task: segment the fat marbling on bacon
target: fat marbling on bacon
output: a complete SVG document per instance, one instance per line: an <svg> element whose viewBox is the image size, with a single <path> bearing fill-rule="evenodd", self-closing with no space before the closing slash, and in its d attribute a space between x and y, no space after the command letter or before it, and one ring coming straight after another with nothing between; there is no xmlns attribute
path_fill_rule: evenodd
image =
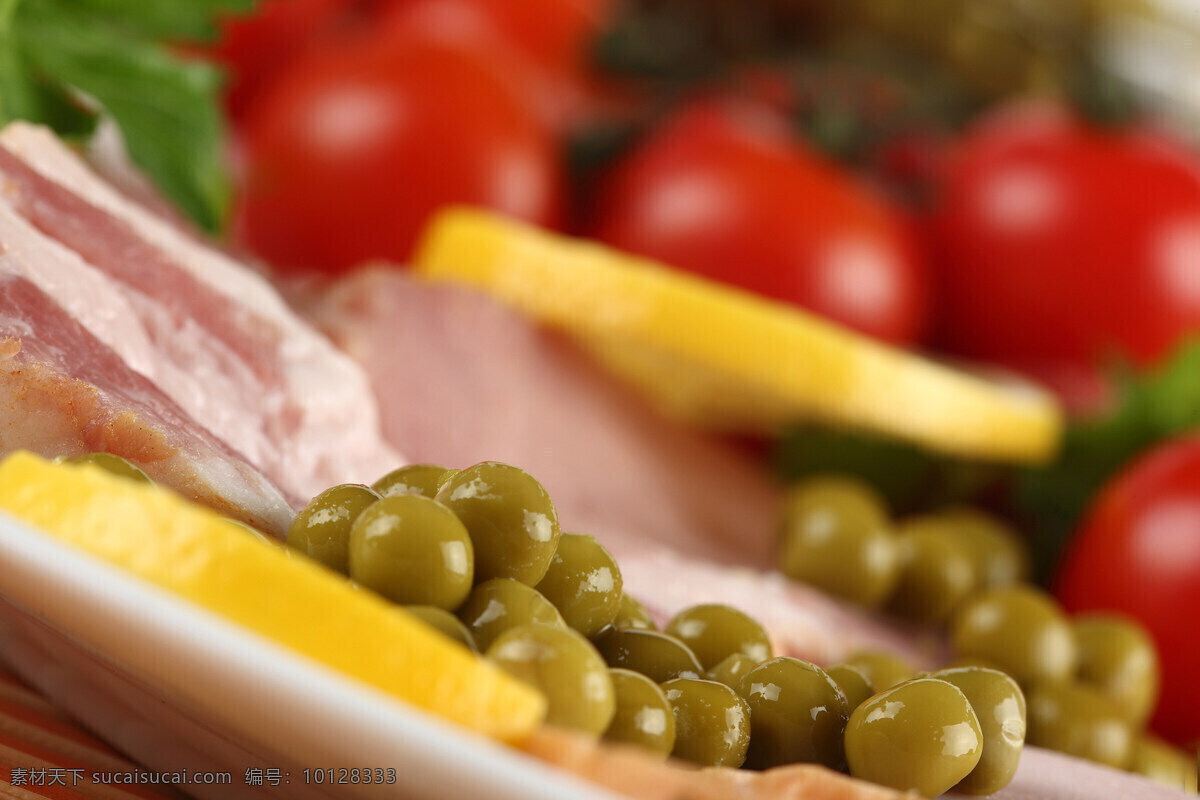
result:
<svg viewBox="0 0 1200 800"><path fill-rule="evenodd" d="M336 482L370 482L403 461L379 436L377 410L363 371L294 314L264 278L114 190L46 129L14 122L0 132L0 249L4 254L2 274L24 278L65 311L134 373L142 376L202 430L257 469L295 506ZM52 450L56 443L46 440L41 450Z"/></svg>

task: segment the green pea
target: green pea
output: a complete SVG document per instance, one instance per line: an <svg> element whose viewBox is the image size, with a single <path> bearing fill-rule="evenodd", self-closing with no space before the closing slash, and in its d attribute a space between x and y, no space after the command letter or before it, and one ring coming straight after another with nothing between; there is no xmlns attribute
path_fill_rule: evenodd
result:
<svg viewBox="0 0 1200 800"><path fill-rule="evenodd" d="M971 595L956 612L950 627L950 637L953 648L959 656L981 658L997 665L1025 687L1044 681L1065 681L1073 675L1076 663L1076 643L1070 623L1055 600L1043 591L1030 586L1015 586L987 590Z"/></svg>
<svg viewBox="0 0 1200 800"><path fill-rule="evenodd" d="M763 662L744 676L735 689L750 707L751 735L745 766L760 770L791 763L819 763L836 770L845 766L843 739L849 713L846 695L830 676L813 664L789 657L780 657Z"/></svg>
<svg viewBox="0 0 1200 800"><path fill-rule="evenodd" d="M612 622L612 627L619 628L636 628L648 630L658 630L654 620L641 603L627 592L622 592L619 602L617 614Z"/></svg>
<svg viewBox="0 0 1200 800"><path fill-rule="evenodd" d="M913 678L917 672L909 662L891 653L873 650L865 650L854 653L843 663L861 672L877 693Z"/></svg>
<svg viewBox="0 0 1200 800"><path fill-rule="evenodd" d="M707 672L707 678L724 684L735 689L743 676L761 662L744 653L739 652L731 654Z"/></svg>
<svg viewBox="0 0 1200 800"><path fill-rule="evenodd" d="M590 535L563 533L544 577L535 586L559 611L567 625L590 638L613 623L619 610L623 584L619 567L610 553Z"/></svg>
<svg viewBox="0 0 1200 800"><path fill-rule="evenodd" d="M967 548L946 521L931 514L907 520L898 527L899 577L887 606L890 611L906 619L922 623L943 623L959 603L976 587L975 569Z"/></svg>
<svg viewBox="0 0 1200 800"><path fill-rule="evenodd" d="M678 639L690 648L705 669L710 669L733 653L743 653L761 662L772 657L772 647L767 633L759 623L747 614L730 606L721 604L701 604L682 610L667 624L664 632Z"/></svg>
<svg viewBox="0 0 1200 800"><path fill-rule="evenodd" d="M863 702L875 694L875 690L862 669L848 664L842 664L829 667L825 670L826 674L836 682L846 696L848 710L852 711Z"/></svg>
<svg viewBox="0 0 1200 800"><path fill-rule="evenodd" d="M594 639L596 646L610 667L629 669L648 676L657 684L679 677L699 678L705 672L693 652L684 644L675 638L659 632L639 629L610 629L604 631Z"/></svg>
<svg viewBox="0 0 1200 800"><path fill-rule="evenodd" d="M623 669L610 669L609 674L615 693L616 710L612 720L605 732L603 738L610 741L637 745L648 751L666 756L670 754L674 746L676 735L676 724L674 714L664 691L659 685L640 673Z"/></svg>
<svg viewBox="0 0 1200 800"><path fill-rule="evenodd" d="M557 608L534 588L510 578L493 578L475 586L456 613L471 632L481 650L487 650L495 639L506 630L523 625L536 623L557 626L566 626Z"/></svg>
<svg viewBox="0 0 1200 800"><path fill-rule="evenodd" d="M953 684L930 678L920 678L903 683L874 696L850 713L845 736L846 757L852 776L903 791L914 792L924 797L937 797L959 783L977 766L984 748L978 719L964 693Z"/></svg>
<svg viewBox="0 0 1200 800"><path fill-rule="evenodd" d="M417 493L433 499L442 485L460 471L431 464L415 464L398 468L377 480L371 486L381 497L385 497L403 493Z"/></svg>
<svg viewBox="0 0 1200 800"><path fill-rule="evenodd" d="M976 714L982 735L983 747L979 762L969 775L953 787L956 792L974 795L988 795L999 791L1010 783L1016 771L1026 736L1026 707L1024 695L1015 681L1003 672L972 667L936 671L929 676L952 683L963 692Z"/></svg>
<svg viewBox="0 0 1200 800"><path fill-rule="evenodd" d="M1018 584L1028 581L1031 571L1030 555L1024 541L1011 526L1000 520L979 510L967 507L954 507L937 512L938 517L952 524L955 533L966 550L974 565L978 588L993 588Z"/></svg>
<svg viewBox="0 0 1200 800"><path fill-rule="evenodd" d="M1163 785L1172 787L1193 795L1197 794L1197 760L1191 754L1178 749L1162 740L1150 735L1143 735L1134 744L1129 770Z"/></svg>
<svg viewBox="0 0 1200 800"><path fill-rule="evenodd" d="M1076 677L1079 682L1096 689L1112 699L1136 729L1143 726L1158 698L1160 683L1160 669L1155 643L1144 629L1134 621L1110 615L1091 614L1073 619L1073 628L1078 651L1078 671Z"/></svg>
<svg viewBox="0 0 1200 800"><path fill-rule="evenodd" d="M674 757L703 766L739 767L745 762L750 740L750 709L745 700L729 687L717 682L692 678L675 678L661 684L676 720L676 738L672 753Z"/></svg>
<svg viewBox="0 0 1200 800"><path fill-rule="evenodd" d="M600 736L609 726L617 708L612 680L601 656L589 642L577 632L565 627L530 624L510 629L501 634L486 651L486 657L510 674L541 691L547 699L547 723Z"/></svg>
<svg viewBox="0 0 1200 800"><path fill-rule="evenodd" d="M288 553L285 543L275 538L264 533L257 528L246 523L240 520L228 517L223 517L225 521L262 543L281 548Z"/></svg>
<svg viewBox="0 0 1200 800"><path fill-rule="evenodd" d="M445 609L427 605L408 605L403 607L404 611L416 617L448 638L458 642L474 652L478 652L478 648L474 639L467 627L455 616Z"/></svg>
<svg viewBox="0 0 1200 800"><path fill-rule="evenodd" d="M349 572L352 579L396 603L407 605L431 605L450 610L458 609L471 591L474 572L474 560L472 542L465 527L451 511L436 501L418 494L401 494L378 500L361 513L351 526L349 548Z"/></svg>
<svg viewBox="0 0 1200 800"><path fill-rule="evenodd" d="M481 581L496 577L510 577L534 587L545 575L555 552L561 534L556 511L549 495L539 482L522 469L498 462L483 462L463 471L446 482L437 493L437 499L455 513L467 528L475 548L476 580Z"/></svg>
<svg viewBox="0 0 1200 800"><path fill-rule="evenodd" d="M143 470L125 458L106 452L94 452L77 456L58 458L58 462L72 464L88 464L101 468L110 473L142 483L153 484L153 482Z"/></svg>
<svg viewBox="0 0 1200 800"><path fill-rule="evenodd" d="M899 573L895 540L883 498L867 485L853 478L837 476L818 476L792 485L786 496L781 534L780 569L788 577L817 587L828 593L868 607L878 606L892 591Z"/></svg>
<svg viewBox="0 0 1200 800"><path fill-rule="evenodd" d="M1027 740L1030 744L1121 769L1128 766L1133 756L1134 733L1126 717L1114 703L1095 690L1079 685L1064 683L1040 683L1027 692L1028 716Z"/></svg>
<svg viewBox="0 0 1200 800"><path fill-rule="evenodd" d="M364 510L379 500L379 495L367 486L356 484L342 484L327 489L319 494L298 512L288 529L285 542L291 548L342 574L349 574L349 543L352 524Z"/></svg>

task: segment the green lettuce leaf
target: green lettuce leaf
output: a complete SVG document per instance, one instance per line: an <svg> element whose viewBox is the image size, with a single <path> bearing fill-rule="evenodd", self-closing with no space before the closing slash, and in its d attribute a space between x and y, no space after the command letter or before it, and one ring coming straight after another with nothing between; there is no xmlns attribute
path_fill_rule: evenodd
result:
<svg viewBox="0 0 1200 800"><path fill-rule="evenodd" d="M0 0L0 124L19 118L47 125L65 137L88 135L100 114L110 115L120 129L131 158L185 214L208 232L220 231L228 215L229 189L223 158L224 124L218 102L221 76L212 66L175 54L169 43L201 41L216 34L213 22L219 9L244 10L253 6L253 0L172 0L166 3L141 0Z"/></svg>

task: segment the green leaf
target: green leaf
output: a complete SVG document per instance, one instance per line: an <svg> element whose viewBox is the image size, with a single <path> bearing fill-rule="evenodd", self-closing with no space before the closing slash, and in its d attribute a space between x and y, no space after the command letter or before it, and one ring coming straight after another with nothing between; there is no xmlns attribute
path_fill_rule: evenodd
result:
<svg viewBox="0 0 1200 800"><path fill-rule="evenodd" d="M128 33L147 39L186 41L205 41L214 38L217 32L214 22L222 11L243 12L253 8L257 0L142 0L136 3L129 0L57 0L56 5L70 7L72 13L78 16L89 16L98 22L106 22Z"/></svg>
<svg viewBox="0 0 1200 800"><path fill-rule="evenodd" d="M111 115L121 130L131 157L186 214L208 231L217 231L226 217L228 190L222 159L223 124L218 108L219 73L203 64L178 60L160 43L139 37L137 27L127 29L98 21L91 13L101 0L24 0L14 19L22 54L36 78L60 88L59 97L70 97L72 89L85 94ZM46 109L39 109L35 121L48 122ZM108 1L108 5L134 8L139 4ZM190 5L185 3L143 3L147 5ZM185 29L190 20L181 18L179 25Z"/></svg>
<svg viewBox="0 0 1200 800"><path fill-rule="evenodd" d="M1159 368L1142 375L1118 374L1120 400L1108 415L1072 424L1067 431L1059 457L1047 467L1024 471L1019 477L1013 500L1030 531L1036 570L1040 579L1049 578L1069 537L1098 489L1133 458L1154 444L1200 426L1200 338L1184 342Z"/></svg>

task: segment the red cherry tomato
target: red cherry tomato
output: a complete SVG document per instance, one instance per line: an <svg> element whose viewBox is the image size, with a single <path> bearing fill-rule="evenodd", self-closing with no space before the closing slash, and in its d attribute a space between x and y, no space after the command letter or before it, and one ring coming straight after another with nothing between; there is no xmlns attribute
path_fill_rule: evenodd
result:
<svg viewBox="0 0 1200 800"><path fill-rule="evenodd" d="M1146 126L1109 130L1090 127L1054 106L1008 108L967 133L945 176L935 234L939 257L938 291L943 344L954 353L1041 373L1065 372L1065 381L1077 381L1106 358L1119 355L1142 365L1160 358L1184 333L1200 329L1200 157Z"/></svg>
<svg viewBox="0 0 1200 800"><path fill-rule="evenodd" d="M504 53L507 65L548 122L563 130L589 111L601 89L590 70L591 40L601 31L606 20L607 0L521 0L517 2L498 2L494 0L405 0L384 6L376 23L381 35L403 40L434 41Z"/></svg>
<svg viewBox="0 0 1200 800"><path fill-rule="evenodd" d="M229 83L225 92L225 107L236 124L240 122L254 106L264 89L290 63L323 37L330 35L352 16L354 0L264 0L252 14L226 17L220 22L221 36L211 54L229 70Z"/></svg>
<svg viewBox="0 0 1200 800"><path fill-rule="evenodd" d="M1183 745L1200 741L1200 681L1196 681L1200 660L1200 641L1195 624L1200 612L1200 437L1188 437L1157 446L1126 469L1101 490L1072 539L1057 577L1055 591L1065 607L1072 612L1100 610L1122 612L1140 621L1151 632L1159 650L1163 674L1161 697L1151 725L1161 734Z"/></svg>
<svg viewBox="0 0 1200 800"><path fill-rule="evenodd" d="M652 134L606 177L594 207L594 235L607 243L719 281L801 306L882 340L906 345L917 341L925 324L926 286L908 229L893 208L855 183L848 176L801 147L773 111L730 101L695 102Z"/></svg>
<svg viewBox="0 0 1200 800"><path fill-rule="evenodd" d="M557 224L560 184L556 142L505 76L492 55L431 44L373 46L363 43L328 48L296 63L268 91L245 125L246 166L237 218L237 236L247 247L278 266L341 272L367 259L406 261L421 230L434 210L452 202L479 205L547 227Z"/></svg>

